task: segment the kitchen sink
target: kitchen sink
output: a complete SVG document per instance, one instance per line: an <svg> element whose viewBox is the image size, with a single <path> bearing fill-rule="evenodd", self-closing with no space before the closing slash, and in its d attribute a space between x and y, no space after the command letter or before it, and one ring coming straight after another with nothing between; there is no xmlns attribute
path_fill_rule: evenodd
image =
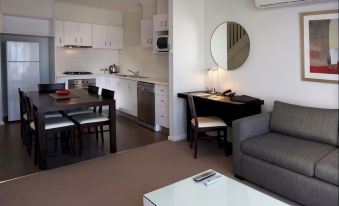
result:
<svg viewBox="0 0 339 206"><path fill-rule="evenodd" d="M131 75L117 74L115 75L121 77L135 78L146 78L148 77L141 76Z"/></svg>

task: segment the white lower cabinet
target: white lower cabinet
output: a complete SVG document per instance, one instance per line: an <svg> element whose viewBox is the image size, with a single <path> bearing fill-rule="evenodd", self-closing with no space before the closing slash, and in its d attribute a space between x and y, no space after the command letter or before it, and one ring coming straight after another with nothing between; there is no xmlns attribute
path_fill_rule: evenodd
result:
<svg viewBox="0 0 339 206"><path fill-rule="evenodd" d="M105 77L103 76L97 76L96 79L96 86L99 87L99 94L101 94L102 88L105 88Z"/></svg>
<svg viewBox="0 0 339 206"><path fill-rule="evenodd" d="M68 89L68 79L65 77L56 77L55 83L64 83L65 84L65 88Z"/></svg>
<svg viewBox="0 0 339 206"><path fill-rule="evenodd" d="M155 85L155 118L156 124L157 126L161 126L167 128L169 128L169 100L168 102L169 97L168 86L162 85Z"/></svg>
<svg viewBox="0 0 339 206"><path fill-rule="evenodd" d="M121 111L130 115L137 117L138 113L137 92L137 80L132 80L124 79L112 76L113 77L105 76L104 79L97 79L97 85L100 87L112 90L115 92L116 108ZM155 116L156 126L157 130L160 130L160 126L167 128L169 128L169 97L168 86L163 85L159 85L155 84Z"/></svg>
<svg viewBox="0 0 339 206"><path fill-rule="evenodd" d="M108 77L106 75L103 88L109 89L115 91L116 109L117 109L133 116L137 116L137 81L118 78L116 77Z"/></svg>

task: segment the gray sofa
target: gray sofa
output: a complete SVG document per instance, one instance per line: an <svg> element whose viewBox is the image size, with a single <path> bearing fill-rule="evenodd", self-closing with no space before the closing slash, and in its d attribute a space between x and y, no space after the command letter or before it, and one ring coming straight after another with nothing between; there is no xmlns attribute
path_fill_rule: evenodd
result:
<svg viewBox="0 0 339 206"><path fill-rule="evenodd" d="M311 108L293 105L280 102L275 102L273 111L270 113L261 114L237 120L233 122L233 154L236 177L243 178L267 189L286 197L303 205L314 206L338 206L338 198L339 192L338 185L338 179L339 175L338 171L339 163L338 156L339 152L338 147L339 143L338 134L338 110L323 109Z"/></svg>

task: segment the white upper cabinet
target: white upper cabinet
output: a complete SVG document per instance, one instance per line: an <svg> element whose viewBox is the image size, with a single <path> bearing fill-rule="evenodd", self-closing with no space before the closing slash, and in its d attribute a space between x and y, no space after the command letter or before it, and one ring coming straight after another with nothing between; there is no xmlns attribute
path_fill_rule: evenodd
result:
<svg viewBox="0 0 339 206"><path fill-rule="evenodd" d="M152 48L153 44L153 20L151 19L147 20L141 20L141 34L140 38L141 43L141 47L146 48Z"/></svg>
<svg viewBox="0 0 339 206"><path fill-rule="evenodd" d="M75 22L64 21L64 44L67 45L74 45L74 46L79 44L79 36L78 38L79 30L79 23Z"/></svg>
<svg viewBox="0 0 339 206"><path fill-rule="evenodd" d="M121 27L115 27L99 25L93 25L93 48L115 49L123 49L123 28Z"/></svg>
<svg viewBox="0 0 339 206"><path fill-rule="evenodd" d="M83 23L79 23L79 45L82 46L88 47L92 46L92 26L91 24Z"/></svg>
<svg viewBox="0 0 339 206"><path fill-rule="evenodd" d="M54 26L55 45L56 46L64 46L64 22L62 21L56 20Z"/></svg>
<svg viewBox="0 0 339 206"><path fill-rule="evenodd" d="M107 31L108 47L112 49L123 49L123 28L121 27L107 27Z"/></svg>
<svg viewBox="0 0 339 206"><path fill-rule="evenodd" d="M74 22L65 21L64 24L64 45L79 46L84 46L88 47L92 46L92 25L90 24Z"/></svg>
<svg viewBox="0 0 339 206"><path fill-rule="evenodd" d="M93 25L92 30L93 28L93 48L107 48L107 30L106 26L102 25Z"/></svg>
<svg viewBox="0 0 339 206"><path fill-rule="evenodd" d="M168 18L168 14L158 14L160 15L155 15L153 18L153 26L154 32L164 31L168 31L169 27Z"/></svg>

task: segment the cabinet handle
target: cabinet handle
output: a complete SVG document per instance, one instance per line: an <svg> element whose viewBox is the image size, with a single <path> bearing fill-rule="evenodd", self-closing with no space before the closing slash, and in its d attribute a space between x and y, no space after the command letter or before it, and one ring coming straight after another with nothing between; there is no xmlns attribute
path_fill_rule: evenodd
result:
<svg viewBox="0 0 339 206"><path fill-rule="evenodd" d="M165 26L168 26L168 20L165 21Z"/></svg>
<svg viewBox="0 0 339 206"><path fill-rule="evenodd" d="M60 37L59 41L61 45L62 42L62 39Z"/></svg>
<svg viewBox="0 0 339 206"><path fill-rule="evenodd" d="M106 40L105 42L105 47L106 45Z"/></svg>
<svg viewBox="0 0 339 206"><path fill-rule="evenodd" d="M163 21L161 21L161 27L163 27Z"/></svg>
<svg viewBox="0 0 339 206"><path fill-rule="evenodd" d="M81 37L80 41L81 39L81 44L83 42L83 38Z"/></svg>
<svg viewBox="0 0 339 206"><path fill-rule="evenodd" d="M111 42L110 41L110 46L112 46Z"/></svg>
<svg viewBox="0 0 339 206"><path fill-rule="evenodd" d="M75 43L77 43L77 38L75 36Z"/></svg>

